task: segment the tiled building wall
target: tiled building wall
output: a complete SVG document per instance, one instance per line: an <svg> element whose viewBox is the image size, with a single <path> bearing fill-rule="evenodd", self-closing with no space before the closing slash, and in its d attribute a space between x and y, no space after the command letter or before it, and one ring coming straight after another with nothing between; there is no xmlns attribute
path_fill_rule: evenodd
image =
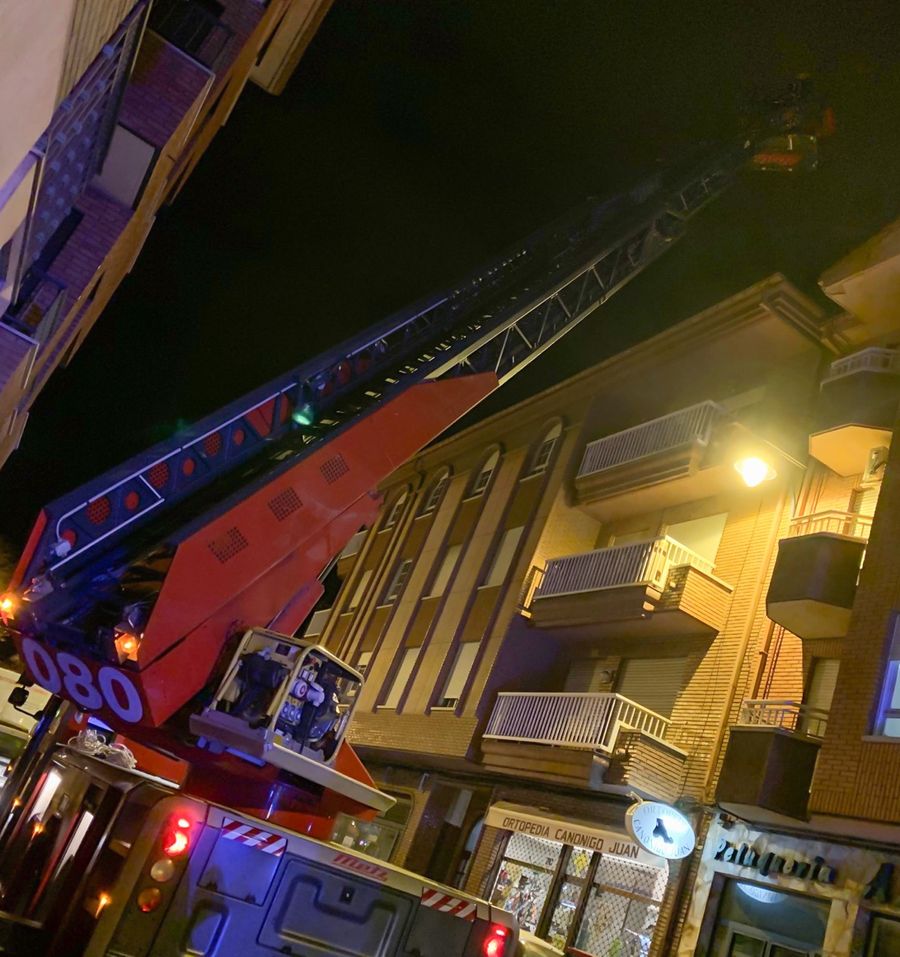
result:
<svg viewBox="0 0 900 957"><path fill-rule="evenodd" d="M843 661L853 661L853 666L841 669L830 713L825 741L819 756L810 803L811 811L867 818L878 821L900 820L900 748L894 740L864 740L871 734L882 683L892 615L900 606L900 578L897 574L896 553L896 529L900 514L900 443L894 443L891 450L847 636L843 640Z"/></svg>

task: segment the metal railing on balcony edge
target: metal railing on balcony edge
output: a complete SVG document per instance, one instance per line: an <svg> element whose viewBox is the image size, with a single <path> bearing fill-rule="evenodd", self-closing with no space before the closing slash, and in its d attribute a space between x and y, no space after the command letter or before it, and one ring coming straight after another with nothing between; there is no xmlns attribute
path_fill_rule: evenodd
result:
<svg viewBox="0 0 900 957"><path fill-rule="evenodd" d="M822 533L828 533L865 540L868 540L873 520L872 516L834 510L829 510L792 518L789 528L789 537L798 537Z"/></svg>
<svg viewBox="0 0 900 957"><path fill-rule="evenodd" d="M793 700L767 699L748 699L743 702L738 723L742 727L765 727L778 728L816 738L823 738L826 730L829 712L823 709L809 706Z"/></svg>
<svg viewBox="0 0 900 957"><path fill-rule="evenodd" d="M596 473L654 454L694 443L708 444L715 424L728 414L723 407L712 401L706 401L593 441L587 446L578 472L578 477Z"/></svg>
<svg viewBox="0 0 900 957"><path fill-rule="evenodd" d="M549 560L538 587L534 590L533 600L635 584L646 584L664 590L671 569L680 566L690 566L711 575L715 565L670 537L665 536L642 542L631 543L585 553Z"/></svg>
<svg viewBox="0 0 900 957"><path fill-rule="evenodd" d="M595 750L611 755L620 729L637 730L657 740L664 741L668 728L668 719L618 694L612 693L574 693L500 692L483 737L498 740L556 746L570 749Z"/></svg>
<svg viewBox="0 0 900 957"><path fill-rule="evenodd" d="M900 351L895 349L876 347L869 347L837 360L831 364L828 374L822 380L822 385L861 371L894 374L900 374Z"/></svg>

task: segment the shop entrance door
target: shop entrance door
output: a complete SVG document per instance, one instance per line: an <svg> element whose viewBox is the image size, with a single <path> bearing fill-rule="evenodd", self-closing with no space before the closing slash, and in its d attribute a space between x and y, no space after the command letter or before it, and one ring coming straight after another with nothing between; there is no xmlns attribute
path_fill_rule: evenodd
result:
<svg viewBox="0 0 900 957"><path fill-rule="evenodd" d="M740 881L728 880L723 888L709 957L820 957L830 908L827 901L810 896L786 892L769 887Z"/></svg>
<svg viewBox="0 0 900 957"><path fill-rule="evenodd" d="M790 946L753 936L751 932L745 932L732 929L731 935L727 950L723 952L723 957L817 957L818 952L795 946Z"/></svg>

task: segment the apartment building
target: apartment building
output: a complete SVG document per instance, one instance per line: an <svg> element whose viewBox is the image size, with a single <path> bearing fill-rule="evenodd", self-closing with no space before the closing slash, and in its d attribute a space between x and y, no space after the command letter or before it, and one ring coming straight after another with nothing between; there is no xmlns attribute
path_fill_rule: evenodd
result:
<svg viewBox="0 0 900 957"><path fill-rule="evenodd" d="M231 110L251 71L269 89L280 89L327 9L331 0L1 0L0 5L0 399L0 466L18 445L33 402L55 368L71 359L138 255L160 207L173 200Z"/></svg>
<svg viewBox="0 0 900 957"><path fill-rule="evenodd" d="M900 954L900 890L893 876L900 871L900 746L897 609L900 605L900 574L893 549L900 509L900 468L892 441L900 399L900 225L898 221L822 275L821 288L845 311L839 319L842 353L823 372L808 439L809 465L767 588L768 625L759 682L733 719L715 797L721 813L712 815L677 953L681 955L738 953L886 957Z"/></svg>
<svg viewBox="0 0 900 957"><path fill-rule="evenodd" d="M334 838L483 895L516 911L522 924L558 946L593 955L659 954L684 920L678 905L695 874L693 860L669 862L643 851L626 833L624 814L637 797L679 804L704 829L702 809L712 798L729 726L747 698L802 696L800 639L786 633L771 637L766 612L767 587L781 540L790 534L794 502L808 483L805 467L821 373L838 354L830 341L839 331L817 306L782 277L774 276L569 380L430 448L391 477L377 524L351 542L338 564L342 585L330 610L317 613L306 630L367 675L353 718L352 739L381 786L399 799L384 820L341 820ZM823 492L815 509L838 509ZM783 667L758 668L765 654Z"/></svg>

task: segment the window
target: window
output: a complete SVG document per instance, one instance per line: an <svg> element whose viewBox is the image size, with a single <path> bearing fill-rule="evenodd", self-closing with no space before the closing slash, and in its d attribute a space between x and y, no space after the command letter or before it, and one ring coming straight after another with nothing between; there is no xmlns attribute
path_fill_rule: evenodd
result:
<svg viewBox="0 0 900 957"><path fill-rule="evenodd" d="M362 651L359 655L356 662L355 668L360 674L365 675L372 657L373 653L372 651Z"/></svg>
<svg viewBox="0 0 900 957"><path fill-rule="evenodd" d="M409 797L395 795L396 803L388 810L379 814L373 821L367 821L342 813L336 816L331 841L345 847L364 852L369 855L384 860L389 860L392 852L404 830L411 811L412 802Z"/></svg>
<svg viewBox="0 0 900 957"><path fill-rule="evenodd" d="M526 477L542 473L547 468L558 440L561 434L561 426L558 422L546 434L540 445L537 448L533 456L526 473Z"/></svg>
<svg viewBox="0 0 900 957"><path fill-rule="evenodd" d="M437 704L438 708L454 708L458 705L478 653L480 642L467 642L459 645L454 658L454 662Z"/></svg>
<svg viewBox="0 0 900 957"><path fill-rule="evenodd" d="M620 666L616 691L623 696L658 714L668 717L683 686L687 662L687 658L641 658L624 660Z"/></svg>
<svg viewBox="0 0 900 957"><path fill-rule="evenodd" d="M382 706L388 708L396 708L415 667L421 648L417 647L405 649Z"/></svg>
<svg viewBox="0 0 900 957"><path fill-rule="evenodd" d="M669 525L666 529L666 535L692 551L714 565L727 518L726 512L705 517Z"/></svg>
<svg viewBox="0 0 900 957"><path fill-rule="evenodd" d="M459 544L448 546L444 554L440 565L432 583L430 591L430 597L435 597L443 595L445 591L450 578L457 564L462 546Z"/></svg>
<svg viewBox="0 0 900 957"><path fill-rule="evenodd" d="M362 574L354 591L351 599L347 607L349 611L356 609L359 605L365 593L371 579L373 573L373 569L366 569Z"/></svg>
<svg viewBox="0 0 900 957"><path fill-rule="evenodd" d="M499 450L495 450L482 465L480 471L476 474L468 492L466 497L473 497L481 495L485 490L490 482L492 475L496 468L499 461Z"/></svg>
<svg viewBox="0 0 900 957"><path fill-rule="evenodd" d="M393 505L389 513L383 528L388 529L394 527L399 520L408 497L408 491L403 491Z"/></svg>
<svg viewBox="0 0 900 957"><path fill-rule="evenodd" d="M426 498L423 506L421 510L420 515L428 514L434 511L437 507L441 500L449 482L449 473L445 472L432 486Z"/></svg>
<svg viewBox="0 0 900 957"><path fill-rule="evenodd" d="M411 572L412 566L412 559L402 559L397 567L392 580L388 588L385 593L383 604L390 604L396 601L405 586Z"/></svg>
<svg viewBox="0 0 900 957"><path fill-rule="evenodd" d="M490 567L483 583L484 586L495 586L503 583L511 565L524 529L522 526L506 530L495 553Z"/></svg>
<svg viewBox="0 0 900 957"><path fill-rule="evenodd" d="M900 737L900 615L894 615L892 623L892 636L888 658L886 665L876 733L889 737Z"/></svg>
<svg viewBox="0 0 900 957"><path fill-rule="evenodd" d="M364 678L373 654L371 651L362 651L358 657L355 666L355 671L356 669ZM354 683L351 693L347 696L352 699L357 696L360 686Z"/></svg>

